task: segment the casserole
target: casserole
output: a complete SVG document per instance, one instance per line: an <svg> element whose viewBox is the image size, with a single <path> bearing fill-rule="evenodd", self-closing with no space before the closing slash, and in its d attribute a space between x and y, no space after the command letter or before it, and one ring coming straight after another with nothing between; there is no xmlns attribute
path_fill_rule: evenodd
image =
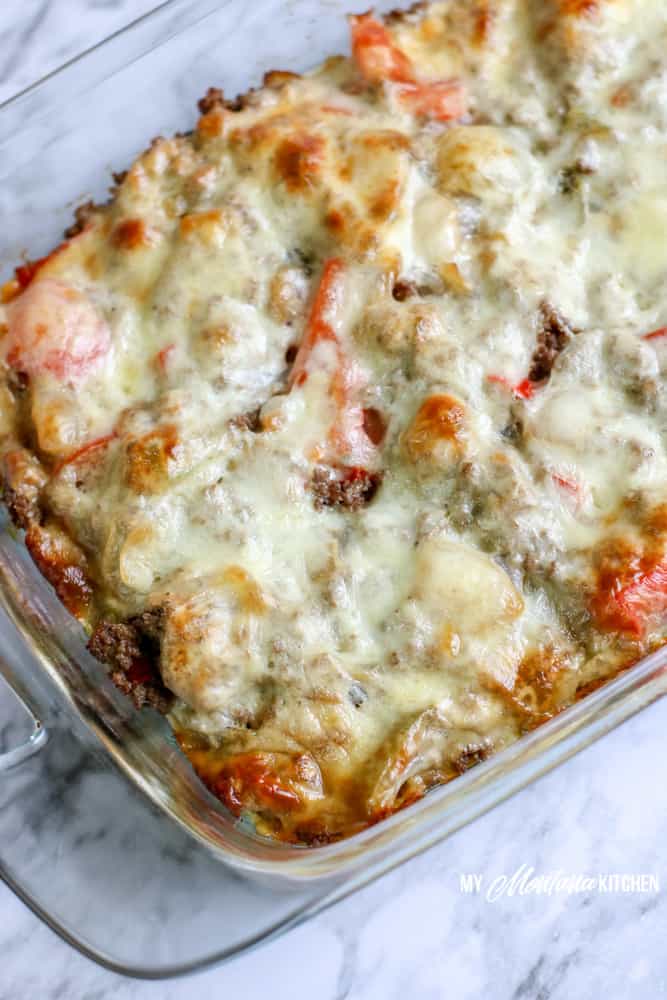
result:
<svg viewBox="0 0 667 1000"><path fill-rule="evenodd" d="M317 899L318 907L437 840L663 692L663 656L657 654L521 742L389 821L345 842L308 853L299 848L266 843L230 821L224 810L201 790L167 741L164 728L156 719L138 719L110 687L101 670L85 655L80 637L13 539L3 536L3 591L5 605L63 695L75 704L120 766L157 802L231 866L289 885L349 877L353 880ZM119 100L118 74L105 62L101 80L82 98L79 92L88 74L97 75L88 56L57 79L65 94L75 96L83 122L77 126L66 109L60 122L48 101L49 83L11 103L2 139L14 153L11 170L3 178L3 209L7 224L2 250L4 266L16 260L19 242L29 237L28 217L36 219L37 231L30 250L46 251L67 220L47 210L85 191L103 154L115 165L141 148L153 127L152 100L164 88L164 66L172 67L166 79L184 79L186 71L173 72L176 55L197 61L196 71L187 75L187 95L165 102L176 110L173 129L186 125L192 101L218 73L207 58L221 59L218 41L223 36L231 46L230 30L237 17L247 21L244 29L251 32L263 7L242 13L230 4L212 14L213 5L170 3L142 23L134 36L136 48L144 46L146 30L172 32L177 16L182 31L148 55L125 71L135 109L137 92L147 97L135 116ZM256 53L256 72L249 78L229 72L229 90L243 90L266 66L291 64L305 49L302 37L295 31L284 36L274 31ZM310 46L310 61L343 46L341 10L326 12L317 20L317 55ZM70 171L67 156L81 147L83 135L89 136L92 127L95 151L92 162ZM54 177L64 178L64 190L38 188L45 169ZM94 119L93 108L102 101L111 110L107 120ZM27 669L21 681L28 689L39 686ZM30 123L23 128L19 116L31 108ZM148 81L149 69L157 74L138 91L139 76ZM104 54L112 63L115 41ZM122 140L113 124L123 122Z"/></svg>

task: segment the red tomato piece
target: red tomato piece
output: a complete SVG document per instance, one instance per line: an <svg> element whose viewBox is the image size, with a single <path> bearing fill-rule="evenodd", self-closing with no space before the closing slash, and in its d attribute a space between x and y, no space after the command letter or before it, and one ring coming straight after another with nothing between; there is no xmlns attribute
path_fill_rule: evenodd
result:
<svg viewBox="0 0 667 1000"><path fill-rule="evenodd" d="M61 470L67 466L78 462L83 458L87 458L97 451L107 446L116 437L116 433L114 432L89 441L69 455L58 462L53 471L54 476L60 473Z"/></svg>
<svg viewBox="0 0 667 1000"><path fill-rule="evenodd" d="M530 379L526 378L513 387L513 394L518 397L524 399L531 399L539 385L539 383L532 382Z"/></svg>
<svg viewBox="0 0 667 1000"><path fill-rule="evenodd" d="M230 760L212 783L214 791L234 814L238 815L244 808L267 808L277 811L288 811L301 805L301 798L293 780L289 774L284 760L286 756L260 751L240 754Z"/></svg>
<svg viewBox="0 0 667 1000"><path fill-rule="evenodd" d="M341 258L331 258L325 263L303 338L297 352L290 375L288 385L290 390L304 385L308 377L308 367L313 351L318 343L325 341L333 343L336 351L335 370L331 378L330 392L336 411L335 421L328 434L328 443L336 460L362 464L372 461L375 454L373 435L379 432L374 426L369 434L368 418L357 399L364 382L359 368L346 357L332 324L332 310L342 294L345 265Z"/></svg>
<svg viewBox="0 0 667 1000"><path fill-rule="evenodd" d="M499 375L495 374L491 374L487 376L487 381L493 384L496 384L501 386L509 391L512 389L512 385L509 379L504 376Z"/></svg>
<svg viewBox="0 0 667 1000"><path fill-rule="evenodd" d="M32 282L39 270L45 262L45 258L35 261L29 261L15 268L15 277L21 289L25 289Z"/></svg>
<svg viewBox="0 0 667 1000"><path fill-rule="evenodd" d="M45 278L30 283L24 292L9 305L7 311L9 328L7 361L11 366L32 376L49 372L63 382L78 381L92 372L111 347L111 335L108 326L87 297L58 279Z"/></svg>
<svg viewBox="0 0 667 1000"><path fill-rule="evenodd" d="M512 393L515 397L527 400L533 397L537 389L539 389L543 383L534 382L527 378L514 385L505 377L500 375L492 374L487 376L487 381L502 386Z"/></svg>
<svg viewBox="0 0 667 1000"><path fill-rule="evenodd" d="M412 82L402 83L397 88L399 101L415 115L442 121L450 121L460 119L466 114L467 108L466 92L459 80L441 80L421 83Z"/></svg>
<svg viewBox="0 0 667 1000"><path fill-rule="evenodd" d="M649 341L667 336L667 325L666 327L662 327L643 335L642 339Z"/></svg>
<svg viewBox="0 0 667 1000"><path fill-rule="evenodd" d="M350 17L351 39L353 58L365 80L374 84L389 82L397 84L398 100L413 114L441 121L450 121L459 119L465 115L467 108L466 93L460 81L450 80L420 81L411 61L396 44L387 28L370 13Z"/></svg>
<svg viewBox="0 0 667 1000"><path fill-rule="evenodd" d="M641 565L628 573L629 581L617 577L611 581L604 579L602 588L591 603L591 611L596 622L600 627L629 634L638 638L642 636L651 617L665 613L667 609L667 559L664 558L659 562L647 567Z"/></svg>
<svg viewBox="0 0 667 1000"><path fill-rule="evenodd" d="M584 502L585 496L584 488L580 482L574 478L556 473L551 473L551 479L561 493L563 501L575 512L579 510Z"/></svg>
<svg viewBox="0 0 667 1000"><path fill-rule="evenodd" d="M169 365L169 359L176 346L175 344L169 344L159 351L156 356L156 363L159 370L164 373L166 372Z"/></svg>
<svg viewBox="0 0 667 1000"><path fill-rule="evenodd" d="M558 487L574 497L578 498L580 496L581 488L578 482L556 473L552 473L552 480Z"/></svg>
<svg viewBox="0 0 667 1000"><path fill-rule="evenodd" d="M339 258L331 258L325 263L303 338L297 352L289 378L289 389L296 385L302 385L307 379L307 366L308 360L316 344L323 340L331 340L337 344L337 337L328 317L341 288L341 281L344 271L344 262Z"/></svg>
<svg viewBox="0 0 667 1000"><path fill-rule="evenodd" d="M376 452L376 447L368 435L364 422L364 412L362 407L347 399L340 406L336 422L329 433L329 442L335 453L340 459L357 464L372 463Z"/></svg>
<svg viewBox="0 0 667 1000"><path fill-rule="evenodd" d="M409 59L396 45L387 29L369 13L350 17L352 55L362 75L369 83L380 83L384 81L410 82L415 79L412 65Z"/></svg>

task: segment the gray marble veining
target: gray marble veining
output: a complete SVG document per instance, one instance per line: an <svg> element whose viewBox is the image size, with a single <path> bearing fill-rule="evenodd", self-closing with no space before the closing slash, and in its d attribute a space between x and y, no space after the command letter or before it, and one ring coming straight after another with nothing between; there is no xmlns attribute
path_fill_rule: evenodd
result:
<svg viewBox="0 0 667 1000"><path fill-rule="evenodd" d="M75 953L42 924L5 888L0 886L0 1000L34 997L74 1000L182 1000L195 996L260 998L269 994L273 1000L391 1000L396 997L509 1000L586 1000L592 997L654 999L667 994L667 955L663 944L667 909L667 865L662 847L667 841L667 794L663 778L664 734L667 727L667 702L657 705L450 840L290 934L222 968L180 981L155 983L132 982L102 970ZM154 5L152 0L9 0L0 7L0 100L4 98ZM574 893L529 890L528 878L507 884L502 881L524 867L543 877L560 871L567 876L603 877L601 886ZM611 892L605 879L617 872L657 876L659 891ZM483 878L480 892L463 892L459 876L475 873ZM8 740L18 731L4 721L7 695L0 689L0 727ZM100 835L93 816L83 829L91 835ZM132 900L128 899L125 919L132 921Z"/></svg>
<svg viewBox="0 0 667 1000"><path fill-rule="evenodd" d="M156 0L5 0L0 6L0 103L131 21L157 6Z"/></svg>

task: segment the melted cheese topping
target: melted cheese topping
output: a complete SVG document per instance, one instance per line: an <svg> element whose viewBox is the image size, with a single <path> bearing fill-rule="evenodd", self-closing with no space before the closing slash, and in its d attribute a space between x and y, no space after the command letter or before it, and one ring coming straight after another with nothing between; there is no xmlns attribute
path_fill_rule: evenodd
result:
<svg viewBox="0 0 667 1000"><path fill-rule="evenodd" d="M158 669L176 700L171 720L197 771L234 811L250 810L271 834L313 841L354 832L506 745L665 641L667 590L666 324L667 232L667 14L660 0L487 0L482 5L453 0L380 23L366 15L352 20L354 59L334 59L305 77L274 73L237 108L211 96L193 135L157 140L130 168L109 205L92 212L81 232L6 288L0 314L7 381L1 396L5 478L37 562L72 609L94 625L163 608Z"/></svg>

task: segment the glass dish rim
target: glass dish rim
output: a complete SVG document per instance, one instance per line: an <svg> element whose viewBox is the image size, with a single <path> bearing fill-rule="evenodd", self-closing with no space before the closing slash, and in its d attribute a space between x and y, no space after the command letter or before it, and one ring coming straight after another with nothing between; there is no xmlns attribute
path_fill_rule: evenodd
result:
<svg viewBox="0 0 667 1000"><path fill-rule="evenodd" d="M577 752L667 691L667 647L663 647L537 729L451 783L430 792L425 798L373 827L337 843L313 848L291 848L281 860L254 862L227 855L218 843L213 843L199 832L127 764L117 746L81 712L64 682L49 667L17 605L8 590L5 571L0 572L0 601L22 636L32 659L41 660L45 672L105 747L111 759L147 798L226 864L247 873L278 875L307 882L330 876L347 879L278 927L261 934L264 941L314 915L396 866L431 847ZM10 124L9 139L21 129L11 130L11 116L36 95L47 97L39 112L41 118L62 102L68 86L83 85L83 69L92 65L99 51L114 49L113 65L95 74L95 86L190 28L226 4L209 0L166 0L0 104L0 135L6 118ZM114 50L118 42L133 36L144 26L158 25L179 8L187 12L177 25L156 43L138 41L129 59ZM24 901L61 936L109 969L124 971L111 961L89 952L36 904L7 879ZM172 974L184 974L231 956L223 953ZM249 942L232 950L234 955L258 942ZM157 978L155 974L132 971L131 975Z"/></svg>
<svg viewBox="0 0 667 1000"><path fill-rule="evenodd" d="M112 69L108 69L107 73L116 72L160 45L167 43L171 37L186 31L200 20L233 0L162 0L156 5L73 56L0 102L0 117L5 116L7 112L24 104L27 98L53 87L56 82L66 80L80 71L82 65L88 64L100 49L106 49L136 33L140 27L158 23L161 18L180 7L201 8L173 31L163 36L157 44L138 54L134 53L130 59L123 57L116 58ZM49 109L46 103L40 116L46 115ZM103 75L96 82L101 82Z"/></svg>

